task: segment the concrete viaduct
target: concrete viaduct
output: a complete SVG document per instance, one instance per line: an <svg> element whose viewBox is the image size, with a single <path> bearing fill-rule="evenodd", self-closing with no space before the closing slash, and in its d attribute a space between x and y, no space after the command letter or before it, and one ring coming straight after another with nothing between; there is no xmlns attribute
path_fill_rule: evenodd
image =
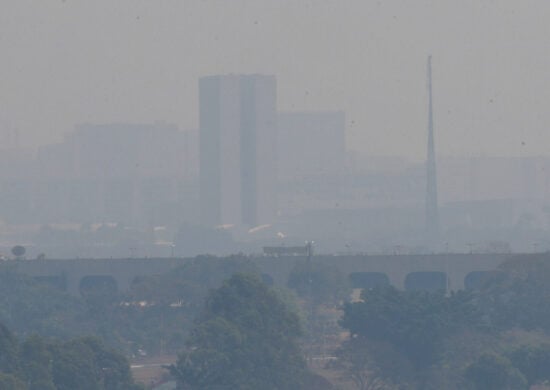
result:
<svg viewBox="0 0 550 390"><path fill-rule="evenodd" d="M336 267L351 278L360 287L367 287L380 284L390 284L399 289L427 289L444 288L450 291L474 287L484 274L493 271L506 260L517 255L509 254L435 254L431 255L317 255L312 257L311 261ZM194 259L186 258L134 258L128 259L19 260L9 262L21 273L40 279L60 281L66 290L73 295L80 295L82 284L91 278L104 278L114 283L119 291L127 290L135 278L141 276L163 274ZM285 284L291 270L297 262L306 260L305 256L284 256L280 257L258 256L252 258L263 274L269 276L275 284Z"/></svg>

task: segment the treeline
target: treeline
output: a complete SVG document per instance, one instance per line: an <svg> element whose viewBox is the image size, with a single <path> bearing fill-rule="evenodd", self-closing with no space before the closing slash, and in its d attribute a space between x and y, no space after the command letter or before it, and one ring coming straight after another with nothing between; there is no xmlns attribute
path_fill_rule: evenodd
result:
<svg viewBox="0 0 550 390"><path fill-rule="evenodd" d="M108 345L130 355L145 351L149 354L176 353L183 348L185 339L209 291L220 286L222 281L239 272L258 273L254 264L244 257L234 256L228 258L198 257L192 261L164 275L143 277L135 280L128 291L116 292L107 285L100 283L88 287L81 297L74 297L43 280L37 280L18 273L9 263L0 265L0 322L17 332L17 336L25 338L33 334L64 339L92 334L98 337Z"/></svg>
<svg viewBox="0 0 550 390"><path fill-rule="evenodd" d="M133 283L129 291L118 293L100 284L84 292L83 298L72 297L63 292L15 273L9 266L0 267L0 322L17 331L18 338L30 340L32 334L62 339L56 345L86 344L88 339L68 340L92 333L107 345L129 355L143 349L151 354L179 352L180 358L171 371L183 389L227 388L304 389L312 388L429 390L434 389L525 389L550 379L550 255L535 255L512 259L488 276L480 290L455 292L399 291L390 287L364 289L357 301L348 302L352 290L348 279L337 267L308 262L297 262L285 286L270 286L271 280L260 274L254 263L245 257L236 256L225 258L200 257L164 275L139 278ZM26 375L20 366L11 372L2 370L9 380L25 382ZM308 368L314 358L318 363L315 374Z"/></svg>
<svg viewBox="0 0 550 390"><path fill-rule="evenodd" d="M32 336L21 343L5 326L0 324L0 389L13 390L72 390L76 389L113 390L137 390L143 388L134 384L128 362L124 356L117 352L106 347L96 338L80 338L62 342L43 338L38 336Z"/></svg>
<svg viewBox="0 0 550 390"><path fill-rule="evenodd" d="M108 345L130 355L143 351L151 355L164 354L176 354L185 347L185 340L202 308L204 301L210 291L221 286L223 281L238 273L258 275L268 285L273 284L269 277L262 275L253 261L244 256L233 256L222 258L200 256L163 275L140 277L132 283L129 290L120 292L114 290L107 284L98 283L83 290L81 298L72 296L44 280L37 280L17 273L15 268L8 263L0 265L0 323L4 323L8 328L16 330L18 337L27 337L33 334L64 339L92 334L98 337ZM351 290L345 276L334 267L298 262L288 278L288 290L280 291L287 304L297 306L292 291L300 298L314 303L308 307L335 306L348 297ZM302 319L308 323L306 327L308 338L319 316L310 317L310 310L296 307Z"/></svg>
<svg viewBox="0 0 550 390"><path fill-rule="evenodd" d="M482 289L474 291L462 291L448 294L444 291L400 291L390 287L363 289L359 301L342 303L349 295L349 285L337 268L311 263L298 263L290 275L287 285L297 293L303 328L299 326L288 305L279 306L286 298L280 292L266 299L267 287L256 282L235 277L209 296L176 366L171 369L182 389L241 388L305 389L311 386L307 381L315 378L317 388L331 388L369 390L428 390L432 389L465 390L523 390L550 380L550 255L519 257L508 262L487 277ZM329 330L334 335L346 330L349 334L329 351L334 354L320 371L331 378L332 384L305 368L303 358L314 345L326 344L326 313L340 306L338 328ZM284 377L294 382L276 382Z"/></svg>
<svg viewBox="0 0 550 390"><path fill-rule="evenodd" d="M273 390L294 389L315 390L332 389L330 382L309 370L300 348L299 340L302 335L302 327L297 313L290 309L283 298L254 275L236 274L228 280L219 288L210 293L187 341L185 350L179 357L177 364L171 367L171 372L178 381L179 389L195 389L199 390L216 389L254 389Z"/></svg>
<svg viewBox="0 0 550 390"><path fill-rule="evenodd" d="M358 389L446 389L521 390L550 380L550 257L546 255L520 257L508 262L486 279L483 288L477 291L463 291L447 295L443 292L405 292L390 288L363 290L360 302L346 303L340 325L349 331L350 337L338 350L338 361L333 365L353 381Z"/></svg>

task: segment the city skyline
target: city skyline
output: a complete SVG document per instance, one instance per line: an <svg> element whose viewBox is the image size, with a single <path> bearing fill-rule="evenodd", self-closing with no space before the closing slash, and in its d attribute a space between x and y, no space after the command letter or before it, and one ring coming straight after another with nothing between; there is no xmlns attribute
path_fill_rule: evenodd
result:
<svg viewBox="0 0 550 390"><path fill-rule="evenodd" d="M544 15L550 12L550 3L529 0L529 6L518 7L516 1L486 2L420 1L413 4L403 0L380 2L349 1L344 5L330 1L312 5L306 1L239 1L230 4L213 1L164 2L163 6L142 1L57 2L50 4L7 0L0 19L0 47L6 60L0 66L0 135L4 144L34 147L56 142L77 123L150 122L165 120L185 130L198 127L197 78L210 74L245 73L276 74L279 80L279 106L281 110L326 110L336 108L347 111L347 147L372 155L400 155L419 161L424 160L425 94L423 75L426 54L434 54L438 123L443 130L438 136L440 156L518 156L547 155L550 134L545 127L550 120L546 107L550 99L547 71L550 60Z"/></svg>

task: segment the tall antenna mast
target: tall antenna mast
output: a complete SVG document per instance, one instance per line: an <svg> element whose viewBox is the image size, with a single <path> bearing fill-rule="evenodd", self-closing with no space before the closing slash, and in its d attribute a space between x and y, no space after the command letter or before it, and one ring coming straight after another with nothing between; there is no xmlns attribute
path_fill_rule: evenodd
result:
<svg viewBox="0 0 550 390"><path fill-rule="evenodd" d="M439 232L439 215L438 206L437 183L436 161L434 139L433 108L432 81L432 58L430 54L428 58L427 66L428 100L428 142L427 149L426 172L427 185L426 192L426 230L430 239L435 239Z"/></svg>

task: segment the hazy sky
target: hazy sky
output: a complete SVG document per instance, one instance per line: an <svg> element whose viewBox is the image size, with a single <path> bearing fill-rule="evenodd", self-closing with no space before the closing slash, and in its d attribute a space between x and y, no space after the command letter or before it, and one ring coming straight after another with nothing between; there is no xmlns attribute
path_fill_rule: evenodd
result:
<svg viewBox="0 0 550 390"><path fill-rule="evenodd" d="M21 144L31 146L57 141L78 122L143 121L164 120L177 123L182 128L197 128L197 79L202 75L221 73L276 73L279 87L278 102L280 109L344 109L348 116L348 146L374 154L400 154L421 159L425 153L426 115L426 56L433 54L436 140L440 155L550 154L550 26L550 2L522 0L336 0L332 1L280 0L147 0L80 0L0 0L0 121L4 146L13 143L9 128L19 127Z"/></svg>

